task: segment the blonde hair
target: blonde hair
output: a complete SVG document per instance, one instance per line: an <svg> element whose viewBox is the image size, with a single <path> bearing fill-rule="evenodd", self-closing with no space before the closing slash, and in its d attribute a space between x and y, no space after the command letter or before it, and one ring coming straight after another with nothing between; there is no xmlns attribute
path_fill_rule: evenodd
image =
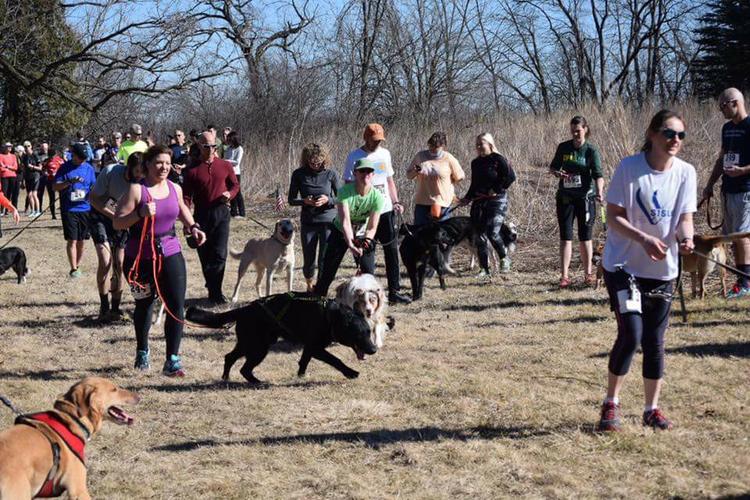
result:
<svg viewBox="0 0 750 500"><path fill-rule="evenodd" d="M322 160L323 168L326 168L330 166L331 162L330 154L327 147L323 144L311 143L307 143L303 148L300 160L300 166L303 167L308 166L311 159L318 158Z"/></svg>
<svg viewBox="0 0 750 500"><path fill-rule="evenodd" d="M497 149L493 137L490 133L486 132L485 133L479 134L476 138L477 141L483 141L488 143L492 152L497 152Z"/></svg>

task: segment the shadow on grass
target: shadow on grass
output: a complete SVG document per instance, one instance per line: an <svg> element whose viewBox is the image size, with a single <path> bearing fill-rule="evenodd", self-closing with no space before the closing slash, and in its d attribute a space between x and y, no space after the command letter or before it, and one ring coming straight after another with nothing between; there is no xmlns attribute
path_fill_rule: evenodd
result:
<svg viewBox="0 0 750 500"><path fill-rule="evenodd" d="M303 380L286 383L274 384L264 382L260 384L252 384L242 381L226 381L221 380L213 382L192 384L188 383L162 384L157 384L143 385L136 388L140 390L153 390L166 393L182 393L212 391L237 389L250 390L264 390L284 388L310 388L332 384L335 381L307 381Z"/></svg>
<svg viewBox="0 0 750 500"><path fill-rule="evenodd" d="M741 357L746 358L750 357L750 342L741 342L737 343L715 343L692 345L664 349L667 354L684 354L698 357L711 356L727 358L730 357Z"/></svg>
<svg viewBox="0 0 750 500"><path fill-rule="evenodd" d="M42 380L46 381L55 380L78 380L90 375L108 375L113 376L126 370L124 366L115 366L113 367L91 368L72 369L70 368L64 368L51 370L23 371L25 372L13 371L0 371L0 379L23 380L31 379L32 380Z"/></svg>
<svg viewBox="0 0 750 500"><path fill-rule="evenodd" d="M185 452L207 447L238 445L242 446L257 445L279 445L304 443L321 444L332 442L359 443L378 450L381 446L398 443L413 442L417 443L444 440L468 441L476 439L490 440L495 439L509 439L518 440L550 435L555 432L578 429L578 426L565 425L554 429L525 426L512 426L502 427L478 426L465 429L446 429L430 426L393 430L389 429L379 429L367 431L300 434L285 436L277 436L235 441L218 441L213 439L197 440L154 447L151 451Z"/></svg>
<svg viewBox="0 0 750 500"><path fill-rule="evenodd" d="M560 324L569 323L573 324L582 323L596 323L609 320L611 318L607 315L584 315L571 318L551 319L543 321L513 321L512 323L517 326L536 325ZM479 328L484 327L499 327L508 326L510 322L504 321L493 321L491 322L476 323L474 326Z"/></svg>
<svg viewBox="0 0 750 500"><path fill-rule="evenodd" d="M605 298L583 297L577 298L564 298L556 299L552 298L537 302L529 302L513 301L484 304L467 304L449 305L443 308L444 311L465 311L480 312L493 309L520 308L546 305L573 306L589 305L608 306L608 299Z"/></svg>
<svg viewBox="0 0 750 500"><path fill-rule="evenodd" d="M73 309L79 309L83 307L89 306L93 304L93 302L89 303L85 302L84 303L76 302L68 302L70 301L58 302L51 301L49 302L37 302L19 303L11 305L14 308L46 308L65 307Z"/></svg>

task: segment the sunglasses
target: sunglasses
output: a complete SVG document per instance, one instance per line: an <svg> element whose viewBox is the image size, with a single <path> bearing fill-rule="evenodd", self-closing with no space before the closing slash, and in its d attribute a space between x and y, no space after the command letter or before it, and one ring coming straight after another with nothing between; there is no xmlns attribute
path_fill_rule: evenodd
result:
<svg viewBox="0 0 750 500"><path fill-rule="evenodd" d="M673 140L678 137L681 141L685 139L686 135L685 131L678 132L674 130L669 128L661 129L661 133L667 140Z"/></svg>
<svg viewBox="0 0 750 500"><path fill-rule="evenodd" d="M736 100L729 100L725 101L722 101L720 104L720 109L722 109L729 105L730 104L734 104L738 101Z"/></svg>
<svg viewBox="0 0 750 500"><path fill-rule="evenodd" d="M202 147L206 149L212 149L217 147L217 145L215 144L203 144Z"/></svg>

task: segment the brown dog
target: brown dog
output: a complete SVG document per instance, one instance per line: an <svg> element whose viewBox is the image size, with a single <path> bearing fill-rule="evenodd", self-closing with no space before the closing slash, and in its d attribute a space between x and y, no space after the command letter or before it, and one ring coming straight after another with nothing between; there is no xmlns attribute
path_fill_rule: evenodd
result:
<svg viewBox="0 0 750 500"><path fill-rule="evenodd" d="M693 298L699 297L701 300L705 298L705 284L707 276L714 271L717 266L716 263L696 254L691 254L682 257L683 267L683 271L691 274L691 285ZM733 240L733 235L721 236L712 236L694 235L695 250L710 257L722 264L726 264L727 258L727 254L725 244ZM720 267L720 272L723 296L727 295L726 277L727 273L725 269Z"/></svg>
<svg viewBox="0 0 750 500"><path fill-rule="evenodd" d="M67 393L55 402L54 410L33 414L22 415L16 419L16 425L0 433L0 500L30 499L34 497L60 496L66 490L71 499L90 499L86 484L86 471L84 451L85 444L101 427L105 419L121 424L132 424L134 419L116 405L139 403L139 398L137 394L120 388L106 379L90 376L72 386Z"/></svg>
<svg viewBox="0 0 750 500"><path fill-rule="evenodd" d="M605 239L600 239L593 250L592 258L592 262L596 270L596 278L594 286L594 289L598 289L603 283L604 279L604 271L603 264L605 244Z"/></svg>

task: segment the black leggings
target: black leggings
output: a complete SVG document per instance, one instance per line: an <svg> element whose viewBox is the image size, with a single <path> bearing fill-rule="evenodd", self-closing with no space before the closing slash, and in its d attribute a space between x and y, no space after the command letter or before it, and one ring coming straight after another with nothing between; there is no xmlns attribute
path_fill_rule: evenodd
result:
<svg viewBox="0 0 750 500"><path fill-rule="evenodd" d="M238 183L240 187L235 197L231 199L230 206L230 210L231 216L238 216L245 217L246 214L245 209L244 199L242 193L241 186L241 182L240 175L236 175Z"/></svg>
<svg viewBox="0 0 750 500"><path fill-rule="evenodd" d="M502 197L496 199L479 201L475 201L472 205L470 214L472 223L475 231L475 244L477 251L480 265L485 271L489 271L489 255L488 240L501 259L505 257L507 252L502 236L502 227L507 211L508 206L507 197Z"/></svg>
<svg viewBox="0 0 750 500"><path fill-rule="evenodd" d="M629 292L629 276L625 271L609 272L605 270L604 277L609 295L611 308L615 313L618 327L618 334L609 359L609 371L615 375L620 376L627 374L634 354L640 343L643 353L643 377L649 379L661 379L664 371L664 335L668 325L673 287L672 282L641 278L635 278L641 297L641 313L633 312L620 312L621 300L625 300Z"/></svg>
<svg viewBox="0 0 750 500"><path fill-rule="evenodd" d="M45 190L49 197L49 207L52 217L56 217L55 210L55 198L56 194L53 187L54 181L49 179L45 176L43 176L40 182L37 194L39 200L40 211L43 205Z"/></svg>
<svg viewBox="0 0 750 500"><path fill-rule="evenodd" d="M303 274L306 279L310 279L314 276L316 264L316 249L317 251L317 266L319 270L322 268L325 246L327 240L331 233L332 227L331 223L301 223L301 237L303 256Z"/></svg>
<svg viewBox="0 0 750 500"><path fill-rule="evenodd" d="M171 312L181 320L184 320L184 308L186 288L186 269L183 255L179 253L163 259L161 272L159 276L159 286L165 303ZM151 260L142 260L139 266L139 273L138 282L142 284L148 284L149 291L142 293L134 292L135 302L134 323L138 350L149 351L148 338L152 320L153 304L156 297L156 290L154 284ZM173 318L167 313L164 328L167 347L166 354L168 360L171 354L178 355L183 331L183 324ZM134 262L134 258L126 256L124 263L124 273L127 278Z"/></svg>
<svg viewBox="0 0 750 500"><path fill-rule="evenodd" d="M2 191L14 207L20 210L18 206L19 182L17 177L8 177L0 179L0 184ZM2 212L8 212L5 208Z"/></svg>
<svg viewBox="0 0 750 500"><path fill-rule="evenodd" d="M561 241L573 241L573 227L574 219L577 220L578 238L581 242L592 240L593 229L596 218L596 204L593 198L587 197L576 199L569 199L558 195L556 199L556 211L560 234Z"/></svg>

